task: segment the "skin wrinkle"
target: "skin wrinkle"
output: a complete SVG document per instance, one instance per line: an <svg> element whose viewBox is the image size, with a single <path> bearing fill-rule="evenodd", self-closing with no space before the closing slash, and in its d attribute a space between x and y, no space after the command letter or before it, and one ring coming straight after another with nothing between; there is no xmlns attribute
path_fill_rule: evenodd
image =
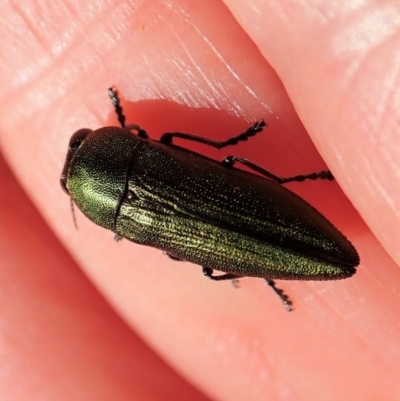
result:
<svg viewBox="0 0 400 401"><path fill-rule="evenodd" d="M273 355L270 356L264 349L265 348L261 347L254 350L254 352L263 356L263 361L268 361L268 365L270 368L273 367L272 371L275 371L275 375L280 378L284 378L289 385L287 386L294 392L294 388L298 388L291 379L292 379L291 375L288 372L285 361L282 361L273 357ZM321 330L329 333L329 329L326 325L317 323ZM331 309L329 303L324 304L328 306L328 310ZM335 316L332 317L334 318L330 320L332 323ZM307 309L307 314L310 314ZM256 335L253 336L257 339ZM294 398L297 399L299 398Z"/></svg>
<svg viewBox="0 0 400 401"><path fill-rule="evenodd" d="M382 85L381 88L386 88L386 90L381 90L379 93L380 101L374 109L374 114L369 113L366 115L371 117L369 118L371 126L373 126L373 130L380 133L385 125L383 122L387 110L390 110L389 101L391 94L395 91L395 87L392 86L398 75L399 74L398 69L393 69L392 78L387 77L389 82L385 85ZM374 54L368 54L369 58L374 58ZM379 47L385 46L387 44L382 43ZM380 49L375 48L374 51L375 52ZM380 141L381 136L376 138Z"/></svg>
<svg viewBox="0 0 400 401"><path fill-rule="evenodd" d="M176 38L178 42L181 46L184 51L186 56L190 61L192 65L195 69L200 75L205 82L207 86L211 90L214 95L218 95L216 97L221 94L212 83L211 79L207 78L207 74L201 69L199 64L195 62L194 58L191 56L190 51L178 35L174 32L173 33L173 34ZM220 108L215 101L212 101L212 97L208 94L207 98L211 105L218 109L220 109ZM198 101L196 101L197 105L197 107L201 107L201 106ZM224 98L228 97L227 96L226 93L223 94ZM204 89L201 90L204 92Z"/></svg>
<svg viewBox="0 0 400 401"><path fill-rule="evenodd" d="M71 22L67 30L63 31L61 36L59 36L59 40L54 44L50 46L51 52L54 57L61 56L62 54L61 49L65 55L66 48L75 34L79 29L79 13L74 10L69 2L64 2L64 7L70 12L71 16ZM53 42L50 40L50 44ZM57 48L57 51L53 50Z"/></svg>
<svg viewBox="0 0 400 401"><path fill-rule="evenodd" d="M338 59L342 59L354 54L358 59L360 56L360 51L366 49L369 53L372 46L377 46L387 41L388 37L397 34L399 24L395 24L392 29L387 29L379 36L373 34L381 33L382 29L376 29L376 26L388 26L380 21L388 21L387 13L384 13L383 10L373 10L366 16L362 14L358 19L358 23L344 24L340 34L335 36L332 41L332 54ZM390 10L389 15L393 15L393 10Z"/></svg>
<svg viewBox="0 0 400 401"><path fill-rule="evenodd" d="M190 18L186 18L192 28L196 31L201 39L206 43L208 47L213 53L221 63L230 73L236 80L239 83L244 86L247 92L265 108L268 112L272 113L271 107L260 99L256 94L240 77L234 70L232 66L226 61L222 55L212 43L193 21L191 23ZM239 104L235 102L235 106L231 111L235 111L235 115L242 116L243 111ZM192 60L190 53L181 41L181 43L184 48L186 52L188 57ZM181 14L187 15L187 13L181 8L178 9L183 13ZM205 76L204 78L211 88L213 88L206 78ZM193 59L193 64L196 68L196 64ZM219 86L220 91L224 87ZM224 93L224 97L228 97L226 93ZM180 40L180 38L177 39Z"/></svg>
<svg viewBox="0 0 400 401"><path fill-rule="evenodd" d="M346 15L352 13L352 14L355 12L362 13L362 9L366 9L367 5L365 0L349 0L345 2L338 1L332 2L336 7L334 11L330 13L329 14L333 17L340 17L340 13Z"/></svg>
<svg viewBox="0 0 400 401"><path fill-rule="evenodd" d="M386 362L386 359L382 357L379 353L375 353L373 348L370 345L370 341L366 340L360 335L354 329L349 323L348 321L345 321L345 326L348 331L363 345L365 349L368 349L375 354L377 358L381 360L382 365L390 369L391 368L390 364ZM341 315L339 311L334 310L326 300L325 297L320 295L319 292L314 293L318 299L318 303L325 304L326 306L326 310L329 311L330 320L333 321L332 317L336 317L336 320L341 321ZM329 328L324 326L323 328L329 331ZM359 377L362 379L362 376Z"/></svg>
<svg viewBox="0 0 400 401"><path fill-rule="evenodd" d="M250 96L261 104L268 112L273 113L273 112L270 106L261 100L259 96L246 84L234 70L232 66L228 63L222 55L206 36L202 35L198 27L192 21L191 25L198 33L203 40L208 46L212 51L215 56L221 61L221 65L223 65L236 80L240 85L242 85ZM237 115L242 115L243 111L237 103L235 108Z"/></svg>
<svg viewBox="0 0 400 401"><path fill-rule="evenodd" d="M14 86L18 86L22 89L24 85L30 84L34 79L42 70L44 65L49 65L48 61L50 60L49 56L44 59L41 57L34 60L30 59L28 65L26 65L26 61L24 59L22 64L23 68L16 70L12 77L12 83L11 88ZM20 46L26 48L28 43L30 44L30 39L35 38L35 42L34 45L38 44L43 48L43 42L37 42L38 36L35 32L35 30L28 32L25 36L25 40L23 44L17 43L13 45L17 47ZM26 31L25 30L26 23L21 14L18 15L23 19L25 23L25 27L20 27L20 23L18 29ZM15 28L10 27L10 31L13 31ZM5 66L7 63L7 59L3 63ZM14 16L13 24L16 24ZM27 53L31 51L30 48ZM45 60L47 63L42 62Z"/></svg>
<svg viewBox="0 0 400 401"><path fill-rule="evenodd" d="M25 26L25 31L32 33L33 37L37 43L41 46L41 51L46 52L47 50L47 44L44 40L44 37L41 35L39 35L39 30L35 28L37 27L35 23L31 21L31 16L26 12L28 11L24 8L20 7L19 3L10 3L11 6L14 10L17 15L19 15ZM51 59L49 56L48 61L49 59L49 64L51 64Z"/></svg>
<svg viewBox="0 0 400 401"><path fill-rule="evenodd" d="M262 366L264 371L268 372L268 377L275 376L286 389L290 388L291 394L295 393L294 387L287 375L284 369L280 369L275 373L276 364L277 365L273 356L263 352L262 341L259 341L257 335L243 337L240 332L235 333L231 330L235 328L229 323L226 325L210 325L210 330L205 336L208 344L219 354L223 355L225 351L227 342L232 344L237 351L236 356L238 363L236 366L244 366L245 368L241 373L241 380L246 387L251 386L250 393L253 393L252 389L257 389L254 395L260 394L263 390L253 384L254 367ZM232 370L231 375L235 376ZM228 368L233 369L230 365Z"/></svg>
<svg viewBox="0 0 400 401"><path fill-rule="evenodd" d="M391 74L387 78L384 85L387 89L387 95L384 103L383 110L384 115L381 120L381 121L385 118L390 118L389 112L390 114L391 109L390 105L394 104L393 100L395 99L398 91L396 90L399 86L400 78L399 80L400 74L399 68L400 64L400 57L397 57L396 68L394 68Z"/></svg>
<svg viewBox="0 0 400 401"><path fill-rule="evenodd" d="M364 349L368 350L375 355L377 359L379 359L383 366L386 366L386 368L391 369L392 367L380 353L374 352L374 348L370 346L370 342L362 337L349 323L349 321L345 321L345 329L353 336L358 339L359 343L362 344ZM322 297L317 291L315 294L319 304L324 304L326 311L329 311L329 321L332 322L335 320L340 321L341 319L341 314L333 308L330 305L323 296ZM332 324L331 327L321 326L321 330L324 330L328 332L336 325ZM360 380L362 380L362 373L354 372L353 370L352 375L360 377ZM351 316L348 317L351 319Z"/></svg>
<svg viewBox="0 0 400 401"><path fill-rule="evenodd" d="M345 86L349 86L353 85L354 87L358 87L358 80L360 75L359 72L369 65L371 57L372 59L374 55L367 54L361 59L363 60L358 59L354 64L357 68L353 70L349 74L345 74L348 79L345 82ZM380 123L384 116L376 116L377 109L373 109L375 110L372 116L371 113L366 113L366 120L369 117L368 125L369 129L372 125L372 131L377 131L381 125ZM338 104L346 104L344 97ZM346 97L348 98L354 95L352 93L348 93ZM386 108L383 106L380 109L382 114Z"/></svg>
<svg viewBox="0 0 400 401"><path fill-rule="evenodd" d="M76 44L81 44L89 49L88 43L79 35L75 35L75 40L71 41L68 48L66 45L62 46L64 51L63 56L57 58L55 53L54 55L55 60L53 60L51 64L46 62L47 68L43 69L43 60L49 60L50 58L39 57L40 65L39 73L36 72L35 79L39 81L43 78L47 79L52 73L53 69L56 69L57 63L64 64L64 61L71 58L71 53L82 53L80 50L80 45L76 51ZM69 71L68 77L74 76L77 77L80 75L78 71L82 71L82 67L87 71L87 75L90 76L89 71L92 71L93 65L102 66L101 59L104 55L104 49L100 50L97 57L93 57L75 60L78 64L74 63L73 67L77 72L73 74ZM30 91L26 87L31 87L36 85L33 78L32 73L26 74L27 71L37 70L30 65L24 68L22 74L24 77L23 81L29 83L24 87L29 96ZM42 91L39 95L36 93L33 94L35 103L40 103L40 94L44 102L54 105L54 96L49 96ZM62 87L70 88L71 86L68 80L58 80L60 85L55 88L48 88L49 92L53 92L55 89L64 94L68 91ZM80 79L74 86L76 87L80 86ZM22 91L23 86L21 85L22 80L18 85ZM90 47L90 53L93 54L93 47ZM41 40L42 46L46 45ZM30 109L25 111L30 113ZM85 62L79 63L80 60Z"/></svg>
<svg viewBox="0 0 400 401"><path fill-rule="evenodd" d="M366 131L370 130L376 132L381 131L381 127L385 126L386 110L391 109L387 106L392 92L389 90L379 95L382 99L384 95L384 100L381 107L375 109L373 115L366 110L366 119L364 125L368 125ZM389 199L387 192L384 186L380 183L378 179L374 177L372 168L374 167L367 158L364 162L367 171L370 170L370 176L366 182L373 192L377 192L386 199ZM363 59L362 63L358 64L358 68L352 77L355 82L359 75L357 72L365 66L369 66L369 60L374 57L370 54L367 54ZM381 143L382 136L371 135L370 140L377 143L377 147L379 150L382 148ZM397 75L397 70L395 70L392 77L388 80L392 82L396 80ZM388 203L393 207L393 212L396 214L393 203ZM379 43L379 49L386 43ZM390 84L385 86L390 90ZM351 85L351 81L347 84ZM357 86L357 81L354 86ZM374 51L378 50L376 47ZM383 155L384 158L386 155Z"/></svg>
<svg viewBox="0 0 400 401"><path fill-rule="evenodd" d="M160 99L164 99L167 97L165 93L165 88L170 89L170 85L174 81L168 81L168 83L163 85L159 83L164 80L160 80L160 76L157 71L151 68L152 62L150 61L150 57L145 54L141 55L141 59L144 63L148 72L146 80L147 80L147 84L144 87L144 91L140 93L137 93L137 99L151 99L155 98ZM131 102L132 101L136 100L136 96L135 98L131 98Z"/></svg>
<svg viewBox="0 0 400 401"><path fill-rule="evenodd" d="M186 90L180 90L178 83L171 80L170 93L174 95L172 95L173 100L180 104L186 105L190 105L191 107L198 108L202 106L196 96L192 95L190 91ZM179 59L173 59L169 60L170 63L177 66L182 72L186 77L188 73L185 68L185 64L183 62L179 62ZM195 87L198 85L194 82L193 87ZM192 74L193 81L195 81L194 75ZM163 85L164 88L167 85ZM157 75L157 80L159 77ZM200 89L197 87L198 91ZM195 91L192 92L195 93Z"/></svg>

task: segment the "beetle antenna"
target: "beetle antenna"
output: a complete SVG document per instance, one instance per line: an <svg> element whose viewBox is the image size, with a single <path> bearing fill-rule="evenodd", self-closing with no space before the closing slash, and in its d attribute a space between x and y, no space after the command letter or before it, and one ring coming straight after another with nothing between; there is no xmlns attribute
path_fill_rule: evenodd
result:
<svg viewBox="0 0 400 401"><path fill-rule="evenodd" d="M74 206L74 203L71 196L70 198L71 211L72 215L74 224L76 230L78 230L78 227L76 217Z"/></svg>
<svg viewBox="0 0 400 401"><path fill-rule="evenodd" d="M285 307L288 312L292 311L292 303L288 296L284 293L284 291L278 288L273 280L265 279L265 280L267 283L280 298L282 301Z"/></svg>
<svg viewBox="0 0 400 401"><path fill-rule="evenodd" d="M118 118L118 120L122 128L125 127L125 119L126 121L125 115L124 115L122 106L120 104L120 100L118 94L118 92L113 88L115 87L112 87L108 88L108 93L111 101L113 105Z"/></svg>

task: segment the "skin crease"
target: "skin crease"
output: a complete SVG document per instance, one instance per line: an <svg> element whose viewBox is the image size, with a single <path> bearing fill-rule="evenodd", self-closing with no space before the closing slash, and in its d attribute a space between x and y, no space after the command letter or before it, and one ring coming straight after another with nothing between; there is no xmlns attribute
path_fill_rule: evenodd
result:
<svg viewBox="0 0 400 401"><path fill-rule="evenodd" d="M169 1L93 2L86 6L81 2L4 2L0 16L2 93L0 127L2 152L26 194L33 201L45 220L33 216L27 199L17 187L5 164L1 164L0 350L1 354L0 394L8 394L7 400L64 399L108 400L153 399L278 400L399 399L398 370L400 356L398 308L399 257L399 133L399 100L396 96L398 48L397 27L391 17L400 11L395 5L367 1L349 2L339 9L336 2L236 1ZM214 283L202 277L199 266L171 261L157 250L112 240L112 233L95 226L77 211L78 231L73 226L68 199L58 184L70 136L79 128L117 125L106 91L113 84L119 88L129 122L141 124L155 140L166 131L186 131L224 140L246 129L253 121L264 117L269 126L265 132L243 144L218 151L191 144L181 144L218 160L227 155L243 156L283 177L327 169L313 142L338 181L293 184L289 187L315 206L348 237L360 253L361 263L354 278L338 282L278 282L294 302L295 311L289 314L260 279L243 279L237 291L228 283ZM132 334L136 331L158 355L205 395L198 393L168 368ZM89 283L50 233L46 222L89 278ZM90 281L106 299L106 304Z"/></svg>

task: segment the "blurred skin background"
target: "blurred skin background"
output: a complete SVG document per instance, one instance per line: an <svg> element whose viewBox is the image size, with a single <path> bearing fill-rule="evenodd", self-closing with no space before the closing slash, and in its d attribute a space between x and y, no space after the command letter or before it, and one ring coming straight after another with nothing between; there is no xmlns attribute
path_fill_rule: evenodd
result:
<svg viewBox="0 0 400 401"><path fill-rule="evenodd" d="M400 196L399 105L398 84L400 6L393 3L363 2L213 1L133 1L3 2L0 7L1 71L0 254L0 393L3 400L169 400L295 400L400 399L398 368L400 360L399 328ZM74 229L69 200L60 187L59 180L70 136L78 129L117 124L106 90L111 84L119 88L128 122L142 125L154 140L167 131L191 132L221 141L243 131L254 121L264 118L269 127L263 134L232 148L217 151L200 145L184 145L220 161L226 154L245 157L278 175L287 176L331 169L337 181L290 184L290 188L316 207L350 239L362 258L357 274L351 279L334 282L278 282L293 301L295 311L289 314L261 279L243 279L238 290L229 283L214 283L202 276L200 266L174 262L156 250L125 242L115 243L112 233L95 226L76 210L79 229Z"/></svg>

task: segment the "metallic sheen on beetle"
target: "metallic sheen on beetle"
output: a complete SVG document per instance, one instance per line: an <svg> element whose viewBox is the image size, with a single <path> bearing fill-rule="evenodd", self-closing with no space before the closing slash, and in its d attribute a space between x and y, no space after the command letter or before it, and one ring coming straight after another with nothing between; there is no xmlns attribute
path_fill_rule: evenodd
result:
<svg viewBox="0 0 400 401"><path fill-rule="evenodd" d="M159 141L152 140L142 128L136 125L124 126L124 118L116 92L111 88L109 92L122 127L106 127L95 130L81 129L72 136L61 180L62 186L82 212L95 223L130 241L160 249L175 259L184 260L203 266L203 273L213 279L231 279L248 276L272 279L299 280L335 280L353 276L360 261L357 252L349 240L312 206L282 185L287 182L311 179L334 179L328 171L283 179L244 158L229 156L218 162L174 144L173 139L177 137L219 148L235 144L261 132L266 124L262 121L256 123L245 132L222 143L191 134L175 132L164 134ZM237 163L243 164L264 177L233 167ZM223 275L213 275L213 269L227 273Z"/></svg>

